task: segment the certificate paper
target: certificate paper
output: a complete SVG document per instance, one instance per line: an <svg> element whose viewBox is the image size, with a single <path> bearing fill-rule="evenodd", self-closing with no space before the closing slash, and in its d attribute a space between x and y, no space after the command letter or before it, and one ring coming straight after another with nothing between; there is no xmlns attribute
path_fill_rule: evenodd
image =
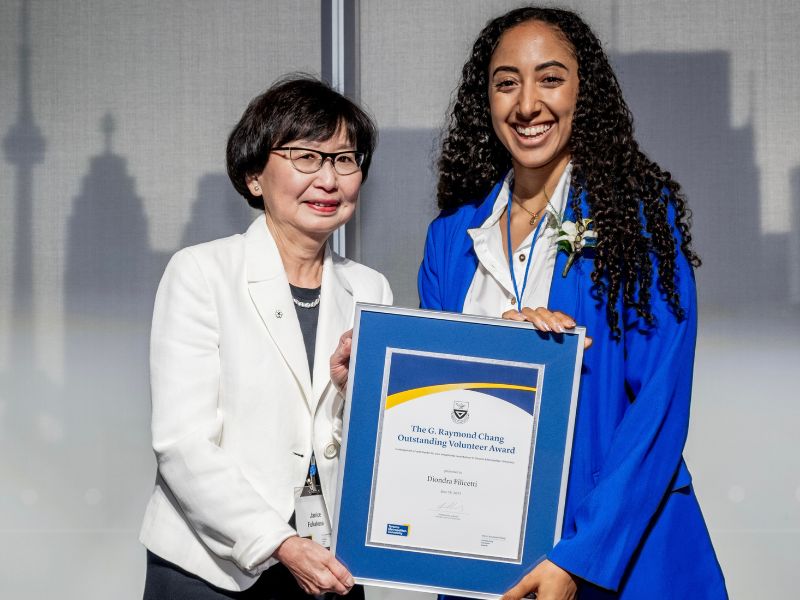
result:
<svg viewBox="0 0 800 600"><path fill-rule="evenodd" d="M343 419L343 430L333 528L332 552L350 571L358 583L476 598L499 598L544 558L561 536L585 330L561 334L538 332L528 323L448 313L360 304L356 305L353 345Z"/></svg>
<svg viewBox="0 0 800 600"><path fill-rule="evenodd" d="M383 404L375 461L369 520L369 544L519 563L521 556L538 408L537 391L541 384L543 366L507 361L485 361L471 357L387 348L384 373ZM464 382L463 373L468 372L474 381Z"/></svg>

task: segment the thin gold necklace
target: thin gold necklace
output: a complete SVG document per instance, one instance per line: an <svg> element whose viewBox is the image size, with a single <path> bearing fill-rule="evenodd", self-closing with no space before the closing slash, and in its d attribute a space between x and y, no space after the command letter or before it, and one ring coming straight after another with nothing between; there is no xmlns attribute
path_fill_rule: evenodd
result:
<svg viewBox="0 0 800 600"><path fill-rule="evenodd" d="M546 199L546 204L538 211L531 211L524 206L519 199L515 199L518 206L531 216L529 223L530 226L534 226L537 220L550 202L550 198L546 190L546 186L542 188Z"/></svg>

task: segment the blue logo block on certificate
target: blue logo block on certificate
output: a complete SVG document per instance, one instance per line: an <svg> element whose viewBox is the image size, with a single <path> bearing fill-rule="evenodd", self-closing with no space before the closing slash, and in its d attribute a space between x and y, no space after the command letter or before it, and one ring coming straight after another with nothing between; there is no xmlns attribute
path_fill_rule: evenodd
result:
<svg viewBox="0 0 800 600"><path fill-rule="evenodd" d="M389 535L407 537L409 530L409 525L391 524L387 524L386 529L386 534Z"/></svg>

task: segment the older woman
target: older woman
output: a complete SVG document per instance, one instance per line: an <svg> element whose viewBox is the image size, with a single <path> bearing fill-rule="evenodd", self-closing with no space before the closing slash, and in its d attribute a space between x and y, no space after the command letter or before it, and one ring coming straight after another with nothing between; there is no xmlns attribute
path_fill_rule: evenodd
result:
<svg viewBox="0 0 800 600"><path fill-rule="evenodd" d="M480 34L465 66L439 161L438 201L443 213L430 226L418 282L422 307L530 321L538 330L560 332L583 324L594 341L584 358L562 540L507 596L514 599L533 592L539 600L688 598L721 599L728 595L681 453L687 435L697 317L693 268L700 262L691 248L686 206L678 182L641 152L633 134L631 117L601 44L587 25L574 13L556 9L520 8L490 21Z"/></svg>
<svg viewBox="0 0 800 600"><path fill-rule="evenodd" d="M296 508L306 500L317 500L313 514L330 512L334 495L343 399L330 382L328 359L343 331L350 327L355 301L391 303L392 293L383 275L331 252L327 244L332 233L352 217L362 182L366 179L375 141L375 125L358 106L317 80L298 76L278 83L251 102L229 137L227 154L228 170L233 185L253 207L264 210L245 233L184 249L172 258L161 281L154 308L151 345L152 429L158 472L140 536L149 553L144 598L305 598L327 592L346 594L354 583L351 576L323 545L299 535L293 526ZM325 523L324 513L313 524Z"/></svg>

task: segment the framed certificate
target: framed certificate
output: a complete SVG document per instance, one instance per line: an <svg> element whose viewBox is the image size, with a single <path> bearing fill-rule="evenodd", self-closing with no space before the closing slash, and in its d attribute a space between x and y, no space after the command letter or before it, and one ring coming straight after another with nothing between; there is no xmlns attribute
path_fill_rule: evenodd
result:
<svg viewBox="0 0 800 600"><path fill-rule="evenodd" d="M333 552L359 583L482 598L498 598L538 563L560 538L584 338L582 327L569 334L538 333L530 324L457 314L357 304L334 524Z"/></svg>

